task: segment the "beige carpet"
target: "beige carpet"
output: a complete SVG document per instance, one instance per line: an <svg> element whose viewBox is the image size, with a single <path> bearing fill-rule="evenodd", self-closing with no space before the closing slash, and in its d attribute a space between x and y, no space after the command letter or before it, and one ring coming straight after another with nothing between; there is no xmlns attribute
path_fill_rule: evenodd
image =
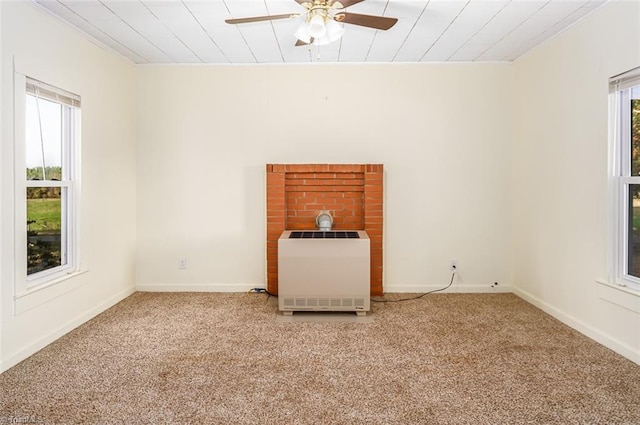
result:
<svg viewBox="0 0 640 425"><path fill-rule="evenodd" d="M263 294L165 294L137 293L0 376L0 424L12 418L58 424L400 424L640 424L640 367L567 327L511 294L435 294L411 302L373 305L373 321L366 323L276 322L277 302Z"/></svg>

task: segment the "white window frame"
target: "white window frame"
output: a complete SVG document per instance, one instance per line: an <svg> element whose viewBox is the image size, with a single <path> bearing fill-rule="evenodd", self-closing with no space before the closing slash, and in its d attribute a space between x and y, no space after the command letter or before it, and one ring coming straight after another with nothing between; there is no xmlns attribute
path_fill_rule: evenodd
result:
<svg viewBox="0 0 640 425"><path fill-rule="evenodd" d="M609 121L610 125L609 161L610 177L610 278L611 282L634 291L640 291L640 278L629 274L628 267L629 227L629 185L640 184L640 176L631 176L631 147L630 96L632 88L640 86L640 67L610 79Z"/></svg>
<svg viewBox="0 0 640 425"><path fill-rule="evenodd" d="M75 275L80 271L79 248L79 216L78 211L80 192L80 97L74 94L15 72L14 101L14 119L15 199L15 286L17 298L61 282ZM26 179L26 114L27 84L37 88L37 94L40 98L62 104L63 116L62 177L61 181L40 180L30 181ZM61 234L64 254L62 265L27 275L27 222L26 193L28 187L61 187L62 197L63 220Z"/></svg>

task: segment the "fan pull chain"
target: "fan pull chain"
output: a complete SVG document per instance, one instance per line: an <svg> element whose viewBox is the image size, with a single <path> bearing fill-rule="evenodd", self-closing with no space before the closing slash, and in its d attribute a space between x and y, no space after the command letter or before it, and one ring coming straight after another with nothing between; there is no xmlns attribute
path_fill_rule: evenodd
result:
<svg viewBox="0 0 640 425"><path fill-rule="evenodd" d="M312 47L313 49L313 44L309 44L308 46L308 50L311 63L313 60L313 54ZM319 61L320 61L321 58L320 53L320 46L317 46L317 51L316 60Z"/></svg>

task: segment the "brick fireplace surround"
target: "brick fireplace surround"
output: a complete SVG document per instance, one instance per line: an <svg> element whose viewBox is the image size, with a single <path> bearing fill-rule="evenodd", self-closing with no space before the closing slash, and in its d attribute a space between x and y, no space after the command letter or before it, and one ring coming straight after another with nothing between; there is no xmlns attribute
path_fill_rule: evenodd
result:
<svg viewBox="0 0 640 425"><path fill-rule="evenodd" d="M365 230L370 237L371 261L371 296L378 296L383 294L383 165L379 164L267 164L267 207L267 290L274 294L278 294L278 238L284 230L316 230L315 217L322 210L329 210L334 218L333 230Z"/></svg>

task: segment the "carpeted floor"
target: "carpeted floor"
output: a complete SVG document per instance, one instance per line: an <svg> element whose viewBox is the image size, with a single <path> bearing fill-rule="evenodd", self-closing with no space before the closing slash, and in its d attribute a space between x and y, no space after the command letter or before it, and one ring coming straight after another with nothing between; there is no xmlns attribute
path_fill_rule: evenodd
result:
<svg viewBox="0 0 640 425"><path fill-rule="evenodd" d="M468 424L640 424L640 367L567 327L512 294L435 294L416 301L373 305L373 321L365 323L276 323L277 301L263 294L159 293L136 293L0 376L0 423L19 420L23 423L90 424Z"/></svg>

